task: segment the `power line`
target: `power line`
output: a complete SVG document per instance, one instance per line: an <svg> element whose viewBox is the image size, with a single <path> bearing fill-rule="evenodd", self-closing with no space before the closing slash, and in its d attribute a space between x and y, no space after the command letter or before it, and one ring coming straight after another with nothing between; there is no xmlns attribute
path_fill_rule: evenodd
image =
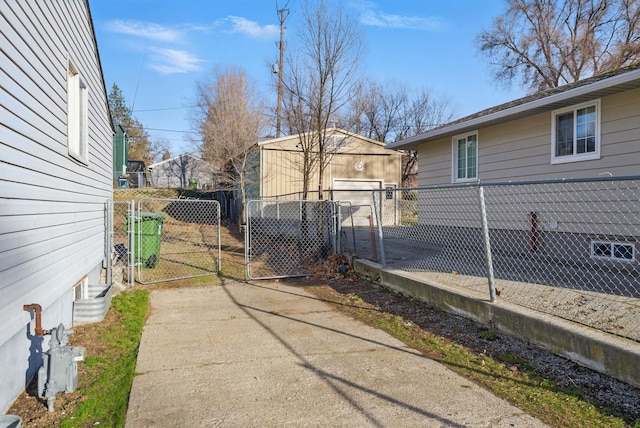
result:
<svg viewBox="0 0 640 428"><path fill-rule="evenodd" d="M169 132L185 133L196 134L200 134L200 132L196 131L175 130L166 129L150 128L146 128L146 127L143 129L148 130L158 131Z"/></svg>
<svg viewBox="0 0 640 428"><path fill-rule="evenodd" d="M157 111L174 110L191 108L198 107L197 105L192 105L194 106L171 107L162 108L150 109L139 109L131 112L150 112Z"/></svg>
<svg viewBox="0 0 640 428"><path fill-rule="evenodd" d="M135 104L140 83L142 72L146 57L149 45L149 44L148 40L146 45L145 50L140 68L133 99L130 111L133 111L134 109Z"/></svg>
<svg viewBox="0 0 640 428"><path fill-rule="evenodd" d="M130 126L130 128L135 128L140 129L157 131L168 132L185 133L196 134L200 134L200 132L196 131L176 130L166 129L154 128L150 128L142 126Z"/></svg>

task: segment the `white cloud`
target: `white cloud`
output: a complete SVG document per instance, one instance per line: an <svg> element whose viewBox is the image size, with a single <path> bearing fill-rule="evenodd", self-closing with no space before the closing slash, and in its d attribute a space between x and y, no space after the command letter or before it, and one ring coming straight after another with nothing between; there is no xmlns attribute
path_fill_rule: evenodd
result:
<svg viewBox="0 0 640 428"><path fill-rule="evenodd" d="M197 71L201 69L200 64L205 61L185 51L165 48L149 48L152 52L150 59L150 67L162 74L170 74L185 73L193 71Z"/></svg>
<svg viewBox="0 0 640 428"><path fill-rule="evenodd" d="M276 36L279 32L279 27L271 24L262 26L255 22L242 17L233 16L229 16L225 19L232 24L232 33L237 33L246 35L253 38L268 38Z"/></svg>
<svg viewBox="0 0 640 428"><path fill-rule="evenodd" d="M139 37L150 40L168 42L175 42L181 40L183 36L181 32L158 24L136 21L113 20L107 23L107 29L112 32Z"/></svg>
<svg viewBox="0 0 640 428"><path fill-rule="evenodd" d="M443 28L446 22L444 18L436 16L416 16L393 14L380 11L377 5L368 1L357 1L353 4L360 12L360 21L363 25L392 29L403 29L431 31Z"/></svg>

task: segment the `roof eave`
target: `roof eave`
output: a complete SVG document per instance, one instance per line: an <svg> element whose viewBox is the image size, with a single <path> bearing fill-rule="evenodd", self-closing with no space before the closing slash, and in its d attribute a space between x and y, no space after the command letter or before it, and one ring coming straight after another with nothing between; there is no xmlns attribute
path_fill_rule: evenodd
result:
<svg viewBox="0 0 640 428"><path fill-rule="evenodd" d="M539 113L545 111L549 111L578 102L577 100L592 94L594 98L605 95L609 95L631 89L628 85L633 83L632 87L640 87L640 68L617 75L582 86L556 93L508 108L458 122L454 122L448 125L387 145L388 149L396 149L417 150L418 145L433 140L496 124ZM607 93L598 94L602 91L607 91Z"/></svg>

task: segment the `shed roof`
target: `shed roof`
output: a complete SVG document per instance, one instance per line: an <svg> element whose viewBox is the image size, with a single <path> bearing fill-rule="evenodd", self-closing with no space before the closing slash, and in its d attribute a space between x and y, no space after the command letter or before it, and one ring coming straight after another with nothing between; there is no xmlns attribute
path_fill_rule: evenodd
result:
<svg viewBox="0 0 640 428"><path fill-rule="evenodd" d="M180 155L172 158L157 162L150 165L148 167L152 169L162 165L165 164L178 161L183 158L190 158L199 163L201 162L210 165L210 163L200 158L188 153L184 153Z"/></svg>
<svg viewBox="0 0 640 428"><path fill-rule="evenodd" d="M388 144L386 148L416 150L418 145L427 142L490 126L557 109L630 90L640 88L640 62L638 64L562 86L543 91L486 109L409 138L396 142Z"/></svg>
<svg viewBox="0 0 640 428"><path fill-rule="evenodd" d="M342 134L349 137L357 138L371 144L377 145L387 149L390 148L389 145L379 141L339 128L335 127L331 128L326 128L326 134L329 135ZM292 140L298 138L300 134L295 134L277 138L269 139L261 141L257 144L260 146L279 143Z"/></svg>

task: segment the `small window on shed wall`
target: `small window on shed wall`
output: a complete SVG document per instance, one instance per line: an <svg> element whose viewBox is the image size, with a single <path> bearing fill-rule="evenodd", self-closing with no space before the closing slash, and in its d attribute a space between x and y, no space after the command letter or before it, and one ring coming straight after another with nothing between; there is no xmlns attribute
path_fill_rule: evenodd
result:
<svg viewBox="0 0 640 428"><path fill-rule="evenodd" d="M67 83L68 95L68 122L67 135L69 155L75 159L83 163L88 163L88 90L85 82L81 76L78 70L70 60L68 63Z"/></svg>

